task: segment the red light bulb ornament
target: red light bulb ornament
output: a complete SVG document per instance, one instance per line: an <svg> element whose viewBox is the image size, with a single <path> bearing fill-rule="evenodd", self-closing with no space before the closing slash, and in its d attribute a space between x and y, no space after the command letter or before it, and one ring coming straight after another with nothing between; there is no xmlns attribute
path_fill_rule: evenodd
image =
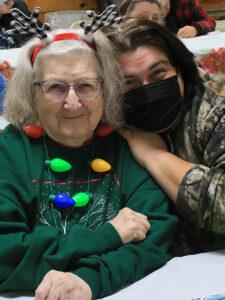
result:
<svg viewBox="0 0 225 300"><path fill-rule="evenodd" d="M112 127L109 125L102 123L100 123L95 130L95 134L100 137L105 137L109 135L114 131L113 127Z"/></svg>
<svg viewBox="0 0 225 300"><path fill-rule="evenodd" d="M45 163L45 165L49 167L52 171L57 172L64 172L68 171L72 168L71 164L64 160L59 158L55 158L51 160L46 160Z"/></svg>
<svg viewBox="0 0 225 300"><path fill-rule="evenodd" d="M44 131L42 127L36 124L31 124L23 127L23 132L28 136L32 138L37 139L44 135Z"/></svg>

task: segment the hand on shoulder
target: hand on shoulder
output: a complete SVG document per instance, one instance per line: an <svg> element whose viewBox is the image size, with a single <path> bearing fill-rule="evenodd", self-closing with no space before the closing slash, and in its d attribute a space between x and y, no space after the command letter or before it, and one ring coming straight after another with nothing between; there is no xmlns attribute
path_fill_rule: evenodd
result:
<svg viewBox="0 0 225 300"><path fill-rule="evenodd" d="M165 143L159 134L151 132L144 131L136 129L126 129L122 128L124 129L119 129L118 131L126 140L134 157L142 167L146 167L146 161L157 152L157 154L162 151L167 153L167 148Z"/></svg>

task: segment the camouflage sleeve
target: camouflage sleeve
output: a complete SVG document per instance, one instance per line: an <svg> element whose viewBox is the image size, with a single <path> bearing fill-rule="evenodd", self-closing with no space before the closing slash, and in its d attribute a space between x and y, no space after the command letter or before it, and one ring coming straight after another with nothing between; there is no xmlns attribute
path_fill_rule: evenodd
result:
<svg viewBox="0 0 225 300"><path fill-rule="evenodd" d="M203 98L196 121L195 140L198 149L201 156L201 163L194 166L184 177L179 190L176 202L178 211L182 214L182 216L197 226L210 232L221 234L225 234L225 97L221 97L217 95L212 91L208 91L206 96Z"/></svg>

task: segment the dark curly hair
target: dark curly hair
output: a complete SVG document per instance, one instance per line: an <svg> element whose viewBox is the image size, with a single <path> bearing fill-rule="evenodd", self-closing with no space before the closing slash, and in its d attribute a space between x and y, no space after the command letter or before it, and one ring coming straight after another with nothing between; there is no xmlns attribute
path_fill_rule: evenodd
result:
<svg viewBox="0 0 225 300"><path fill-rule="evenodd" d="M201 89L204 90L203 86L203 82L200 76L195 62L193 53L188 50L181 40L166 28L154 22L148 20L140 19L128 18L121 23L119 28L109 27L105 29L105 33L111 41L117 56L118 56L125 52L134 51L141 46L155 46L162 50L168 57L170 62L180 73L184 82L184 101L185 107L182 108L186 111L190 106L197 91Z"/></svg>

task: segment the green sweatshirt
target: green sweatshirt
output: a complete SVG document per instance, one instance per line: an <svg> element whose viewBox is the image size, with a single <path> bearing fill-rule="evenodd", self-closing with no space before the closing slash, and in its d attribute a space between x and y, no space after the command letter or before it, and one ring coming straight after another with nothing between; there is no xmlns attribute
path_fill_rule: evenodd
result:
<svg viewBox="0 0 225 300"><path fill-rule="evenodd" d="M123 286L133 282L163 265L171 258L170 246L173 241L176 228L177 218L171 213L167 199L161 190L143 169L133 159L124 140L116 132L104 138L96 137L86 145L76 148L66 147L55 142L46 136L39 139L32 139L12 126L8 126L0 135L0 292L15 291L34 291L48 271L55 270L71 272L83 278L91 287L93 294L93 298L103 297L111 294ZM114 218L123 207L128 207L149 217L151 229L143 242L123 244L120 237L114 228L108 221ZM57 207L48 199L51 194L65 193L71 196L80 192L88 192L93 194L92 199L86 207L62 208ZM60 173L54 172L45 165L45 160L55 158L61 158L72 164L72 170ZM96 158L102 158L112 165L111 171L104 173L96 173L90 167L90 161Z"/></svg>

